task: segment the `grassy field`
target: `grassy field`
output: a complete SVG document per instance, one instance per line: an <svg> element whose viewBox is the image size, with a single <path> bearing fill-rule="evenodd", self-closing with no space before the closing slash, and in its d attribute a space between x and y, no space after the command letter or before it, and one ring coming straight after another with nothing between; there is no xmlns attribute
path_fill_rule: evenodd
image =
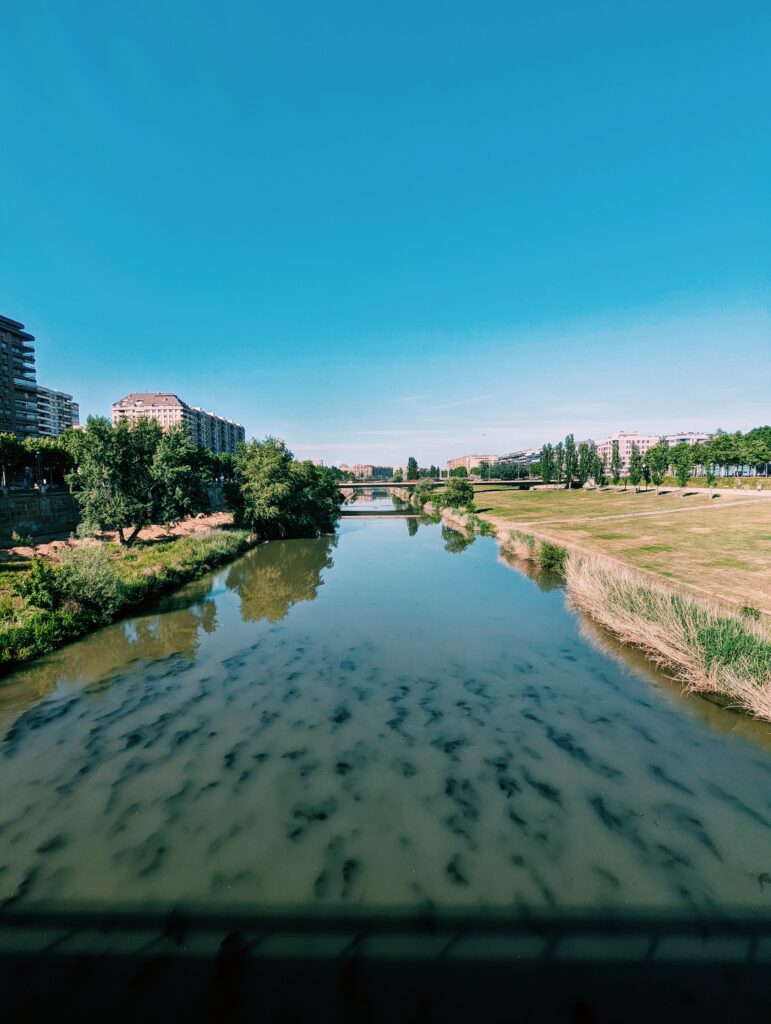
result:
<svg viewBox="0 0 771 1024"><path fill-rule="evenodd" d="M475 487L475 502L479 515L493 523L500 533L510 527L587 553L605 555L707 596L737 606L750 605L771 616L771 499L762 496L724 492L714 499L703 493L683 497L680 491L665 493L624 491L518 491L491 488L483 484Z"/></svg>

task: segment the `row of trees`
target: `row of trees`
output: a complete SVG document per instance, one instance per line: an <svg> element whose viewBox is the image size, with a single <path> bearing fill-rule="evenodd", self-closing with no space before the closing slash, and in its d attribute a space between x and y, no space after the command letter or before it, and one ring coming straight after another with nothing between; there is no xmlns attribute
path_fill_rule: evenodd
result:
<svg viewBox="0 0 771 1024"><path fill-rule="evenodd" d="M768 475L771 464L771 426L757 427L745 434L719 431L706 443L691 445L683 443L671 447L663 438L643 453L635 443L631 445L627 479L634 487L643 482L659 485L670 472L676 477L679 485L684 487L690 477L701 471L712 484L720 471L725 475ZM546 483L555 482L581 487L591 478L599 485L605 484L607 476L617 485L622 477L622 463L618 443L614 442L609 466L597 452L594 443L586 441L576 445L573 434L568 434L563 442L545 444L541 449L540 462L529 468Z"/></svg>
<svg viewBox="0 0 771 1024"><path fill-rule="evenodd" d="M59 473L78 502L81 516L80 533L91 534L105 530L115 530L122 545L132 546L141 528L153 524L166 524L210 509L209 484L222 482L238 523L265 538L311 536L331 530L339 515L340 496L334 471L296 460L282 441L272 438L241 445L236 455L216 453L197 447L182 426L165 431L153 419L114 425L104 418L90 418L84 430L69 430L56 439L37 439L21 442L8 435L0 435L0 459L5 475L21 466L33 466L37 475Z"/></svg>

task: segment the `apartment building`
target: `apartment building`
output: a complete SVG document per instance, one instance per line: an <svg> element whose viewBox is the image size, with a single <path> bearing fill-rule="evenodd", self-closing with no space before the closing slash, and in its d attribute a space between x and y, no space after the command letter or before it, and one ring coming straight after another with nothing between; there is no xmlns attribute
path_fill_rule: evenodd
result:
<svg viewBox="0 0 771 1024"><path fill-rule="evenodd" d="M132 393L114 403L112 407L112 421L114 425L124 421L133 422L143 419L154 419L165 431L177 426L183 426L197 445L215 452L235 452L237 444L245 440L245 431L243 426L232 421L208 412L198 407L190 406L173 393Z"/></svg>
<svg viewBox="0 0 771 1024"><path fill-rule="evenodd" d="M386 480L391 478L394 474L394 466L380 466L369 464L356 464L344 469L351 473L357 478L365 480L374 479Z"/></svg>
<svg viewBox="0 0 771 1024"><path fill-rule="evenodd" d="M637 431L621 431L595 441L596 450L598 455L605 458L605 464L608 470L610 469L614 444L618 444L622 475L627 474L629 470L633 443L638 449L642 455L660 440L660 435L642 435Z"/></svg>
<svg viewBox="0 0 771 1024"><path fill-rule="evenodd" d="M37 412L38 432L40 436L56 437L68 429L79 425L79 405L74 400L72 395L53 389L38 385L37 390Z"/></svg>
<svg viewBox="0 0 771 1024"><path fill-rule="evenodd" d="M540 461L541 453L541 449L535 448L527 449L514 451L499 457L497 462L505 464L531 465Z"/></svg>
<svg viewBox="0 0 771 1024"><path fill-rule="evenodd" d="M669 447L673 447L679 444L685 444L692 445L700 443L705 443L711 439L712 435L707 433L687 432L663 435L663 440L667 443Z"/></svg>
<svg viewBox="0 0 771 1024"><path fill-rule="evenodd" d="M37 389L35 362L34 336L24 331L24 324L7 317L0 315L0 431L13 434L20 438L36 436L38 432Z"/></svg>
<svg viewBox="0 0 771 1024"><path fill-rule="evenodd" d="M460 468L464 468L470 473L474 468L483 464L493 465L498 461L498 457L493 455L468 455L447 460L446 464L448 471Z"/></svg>

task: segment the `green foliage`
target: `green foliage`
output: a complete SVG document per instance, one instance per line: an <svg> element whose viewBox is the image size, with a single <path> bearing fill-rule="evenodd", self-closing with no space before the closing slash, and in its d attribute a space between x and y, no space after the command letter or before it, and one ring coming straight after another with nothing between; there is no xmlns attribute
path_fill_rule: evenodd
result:
<svg viewBox="0 0 771 1024"><path fill-rule="evenodd" d="M76 469L68 475L67 481L79 504L82 518L82 532L94 533L100 530L116 530L122 544L133 545L141 528L151 523L170 522L189 514L209 509L204 483L212 479L212 460L200 453L182 427L164 433L157 422L150 420L140 420L135 423L120 423L114 427L104 419L90 418L85 430L68 441Z"/></svg>
<svg viewBox="0 0 771 1024"><path fill-rule="evenodd" d="M563 442L559 441L554 448L554 475L557 483L562 481L564 474L564 469L565 459Z"/></svg>
<svg viewBox="0 0 771 1024"><path fill-rule="evenodd" d="M18 578L14 578L11 584L12 592L23 598L31 605L39 609L52 610L58 608L63 600L64 592L59 572L47 561L41 558L33 558L30 564L29 570Z"/></svg>
<svg viewBox="0 0 771 1024"><path fill-rule="evenodd" d="M541 470L541 477L544 483L548 485L555 476L554 453L553 446L549 443L542 447L540 460Z"/></svg>
<svg viewBox="0 0 771 1024"><path fill-rule="evenodd" d="M617 440L612 441L612 448L610 468L612 481L614 485L618 485L620 480L622 463L620 455L619 444Z"/></svg>
<svg viewBox="0 0 771 1024"><path fill-rule="evenodd" d="M418 479L418 464L416 459L412 456L409 456L407 463L407 479L411 481Z"/></svg>
<svg viewBox="0 0 771 1024"><path fill-rule="evenodd" d="M422 508L428 502L432 500L434 489L434 485L429 479L424 479L419 482L414 489L411 497L411 501L414 506L418 508Z"/></svg>
<svg viewBox="0 0 771 1024"><path fill-rule="evenodd" d="M110 621L125 601L124 589L116 573L114 560L110 558L107 547L101 543L91 546L65 549L61 552L57 574L63 593L68 600L75 601L92 616L95 622Z"/></svg>
<svg viewBox="0 0 771 1024"><path fill-rule="evenodd" d="M761 619L761 611L756 607L745 603L741 608L741 614L747 618L757 621Z"/></svg>
<svg viewBox="0 0 771 1024"><path fill-rule="evenodd" d="M573 433L566 435L564 446L564 475L566 488L570 489L578 467L578 462L575 443Z"/></svg>
<svg viewBox="0 0 771 1024"><path fill-rule="evenodd" d="M466 468L462 466L453 469L449 471L449 476L452 477L464 479L467 479L468 475L468 472Z"/></svg>
<svg viewBox="0 0 771 1024"><path fill-rule="evenodd" d="M24 464L25 458L25 450L21 442L12 433L0 433L0 471L1 475L0 481L4 487L9 480L11 472L18 467Z"/></svg>
<svg viewBox="0 0 771 1024"><path fill-rule="evenodd" d="M58 567L42 559L33 559L27 571L10 581L11 596L3 597L0 608L0 664L10 666L44 654L94 628L107 622L123 609L200 575L214 566L231 559L249 546L249 535L243 530L214 530L204 535L128 549L102 543L97 546L79 548L63 553Z"/></svg>
<svg viewBox="0 0 771 1024"><path fill-rule="evenodd" d="M658 487L662 482L668 468L670 460L670 449L666 441L662 439L649 448L645 454L644 461L644 468L646 468L654 485Z"/></svg>
<svg viewBox="0 0 771 1024"><path fill-rule="evenodd" d="M578 486L582 487L586 484L589 478L592 474L595 466L595 456L596 452L595 447L591 442L583 441L578 445L577 468Z"/></svg>
<svg viewBox="0 0 771 1024"><path fill-rule="evenodd" d="M547 541L542 541L539 548L538 557L539 566L544 570L551 571L564 576L567 557L568 553L566 549L560 546Z"/></svg>
<svg viewBox="0 0 771 1024"><path fill-rule="evenodd" d="M629 480L633 486L639 485L643 475L643 461L638 445L632 442L630 452L629 475Z"/></svg>
<svg viewBox="0 0 771 1024"><path fill-rule="evenodd" d="M674 446L670 451L670 459L675 471L675 475L677 479L678 485L682 488L686 487L693 468L693 448L685 443Z"/></svg>
<svg viewBox="0 0 771 1024"><path fill-rule="evenodd" d="M64 483L66 473L72 469L74 464L74 459L65 440L60 436L55 438L47 437L35 437L25 438L22 444L24 452L24 462L33 469L33 474L38 483Z"/></svg>
<svg viewBox="0 0 771 1024"><path fill-rule="evenodd" d="M296 462L283 441L268 437L261 441L254 440L242 446L234 461L240 490L235 515L237 525L248 527L264 539L314 536L333 530L340 514L340 494L334 476L326 469L307 462Z"/></svg>
<svg viewBox="0 0 771 1024"><path fill-rule="evenodd" d="M469 482L457 477L449 479L444 490L443 498L445 507L456 508L469 508L473 503L473 498L474 494L473 487Z"/></svg>
<svg viewBox="0 0 771 1024"><path fill-rule="evenodd" d="M606 482L605 469L606 469L605 456L595 453L592 474L596 485L600 487L604 486Z"/></svg>

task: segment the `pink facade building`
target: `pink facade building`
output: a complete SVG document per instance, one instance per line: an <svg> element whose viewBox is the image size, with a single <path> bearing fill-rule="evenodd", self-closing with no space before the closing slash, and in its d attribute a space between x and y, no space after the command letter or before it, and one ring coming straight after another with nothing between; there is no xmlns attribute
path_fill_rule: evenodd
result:
<svg viewBox="0 0 771 1024"><path fill-rule="evenodd" d="M629 470L632 448L632 444L636 444L641 454L643 454L660 440L659 435L642 435L637 431L618 431L611 436L600 439L595 442L597 454L605 459L606 472L610 470L614 443L618 444L622 475L626 475Z"/></svg>
<svg viewBox="0 0 771 1024"><path fill-rule="evenodd" d="M448 460L446 464L448 471L463 467L470 473L475 467L485 464L492 465L498 461L498 457L493 455L466 455L468 456L459 457Z"/></svg>

